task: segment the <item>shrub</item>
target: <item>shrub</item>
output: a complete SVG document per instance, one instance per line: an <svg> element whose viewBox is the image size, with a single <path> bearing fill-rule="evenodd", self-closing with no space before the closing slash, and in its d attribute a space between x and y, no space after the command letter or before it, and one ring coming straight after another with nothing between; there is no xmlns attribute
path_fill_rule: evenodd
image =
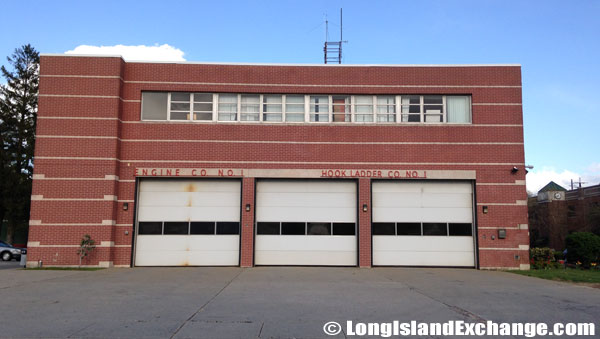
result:
<svg viewBox="0 0 600 339"><path fill-rule="evenodd" d="M559 261L564 259L563 251L555 251L553 252L554 260L558 262Z"/></svg>
<svg viewBox="0 0 600 339"><path fill-rule="evenodd" d="M567 259L569 263L577 262L581 262L581 265L585 268L590 268L592 263L597 263L600 257L600 237L590 232L577 232L570 234L566 237Z"/></svg>
<svg viewBox="0 0 600 339"><path fill-rule="evenodd" d="M544 246L543 248L530 248L530 258L531 268L536 269L547 269L560 267L560 265L556 259L555 260L555 255L553 250Z"/></svg>

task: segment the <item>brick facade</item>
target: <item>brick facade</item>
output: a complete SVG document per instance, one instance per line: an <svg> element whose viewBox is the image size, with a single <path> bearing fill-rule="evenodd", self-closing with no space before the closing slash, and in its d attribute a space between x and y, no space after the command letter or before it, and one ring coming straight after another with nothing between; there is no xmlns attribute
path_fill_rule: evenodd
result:
<svg viewBox="0 0 600 339"><path fill-rule="evenodd" d="M528 263L528 243L521 94L520 66L291 66L148 63L128 63L117 57L84 57L43 55L41 59L40 93L28 256L31 266L43 259L44 265L77 265L77 243L84 234L90 234L99 245L93 256L86 260L85 265L131 266L136 192L135 168L327 169L388 169L444 171L475 171L479 268L526 268ZM146 90L224 93L377 94L464 94L472 96L472 125L435 124L326 124L157 122L141 121L141 92ZM241 266L253 266L254 178L243 177L242 181ZM371 206L370 179L362 177L359 181L359 267L371 266ZM493 237L499 228L507 229L506 240ZM368 213L362 213L362 204L368 204ZM522 169L516 173L510 173L513 166ZM245 204L250 204L251 212L245 212ZM488 207L488 214L481 212L484 205Z"/></svg>

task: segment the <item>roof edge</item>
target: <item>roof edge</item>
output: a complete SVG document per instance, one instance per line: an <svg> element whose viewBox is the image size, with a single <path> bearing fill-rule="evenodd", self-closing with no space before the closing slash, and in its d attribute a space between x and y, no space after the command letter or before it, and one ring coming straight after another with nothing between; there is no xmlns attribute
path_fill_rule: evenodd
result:
<svg viewBox="0 0 600 339"><path fill-rule="evenodd" d="M501 63L497 64L322 64L300 63L263 63L241 62L205 62L183 61L154 61L132 60L126 60L120 55L104 55L80 54L40 53L40 56L71 57L85 57L96 58L100 57L111 58L119 58L128 63L145 63L168 64L187 64L192 65L196 64L203 65L228 65L251 66L282 66L327 67L521 67L521 64L505 64Z"/></svg>

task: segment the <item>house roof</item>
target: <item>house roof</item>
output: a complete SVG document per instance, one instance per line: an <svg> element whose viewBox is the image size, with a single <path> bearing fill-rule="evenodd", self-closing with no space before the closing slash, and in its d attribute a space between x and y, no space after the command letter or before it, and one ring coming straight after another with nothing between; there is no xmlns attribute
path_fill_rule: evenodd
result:
<svg viewBox="0 0 600 339"><path fill-rule="evenodd" d="M548 183L548 184L538 191L539 194L539 192L556 191L567 191L566 189L552 181Z"/></svg>

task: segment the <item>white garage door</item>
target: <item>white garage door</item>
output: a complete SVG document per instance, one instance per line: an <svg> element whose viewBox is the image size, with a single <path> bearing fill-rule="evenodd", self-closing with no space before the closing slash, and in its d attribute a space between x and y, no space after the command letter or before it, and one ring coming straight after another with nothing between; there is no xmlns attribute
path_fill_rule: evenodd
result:
<svg viewBox="0 0 600 339"><path fill-rule="evenodd" d="M138 210L138 229L136 241L135 266L231 266L239 264L239 246L241 185L239 181L213 180L146 180L140 182Z"/></svg>
<svg viewBox="0 0 600 339"><path fill-rule="evenodd" d="M357 265L356 210L356 186L355 182L330 181L262 181L257 183L256 202L256 220L255 265L322 265L353 266Z"/></svg>
<svg viewBox="0 0 600 339"><path fill-rule="evenodd" d="M373 208L373 265L441 266L458 266L475 267L475 260L473 229L473 198L472 185L468 183L446 182L419 182L377 181L372 184Z"/></svg>

